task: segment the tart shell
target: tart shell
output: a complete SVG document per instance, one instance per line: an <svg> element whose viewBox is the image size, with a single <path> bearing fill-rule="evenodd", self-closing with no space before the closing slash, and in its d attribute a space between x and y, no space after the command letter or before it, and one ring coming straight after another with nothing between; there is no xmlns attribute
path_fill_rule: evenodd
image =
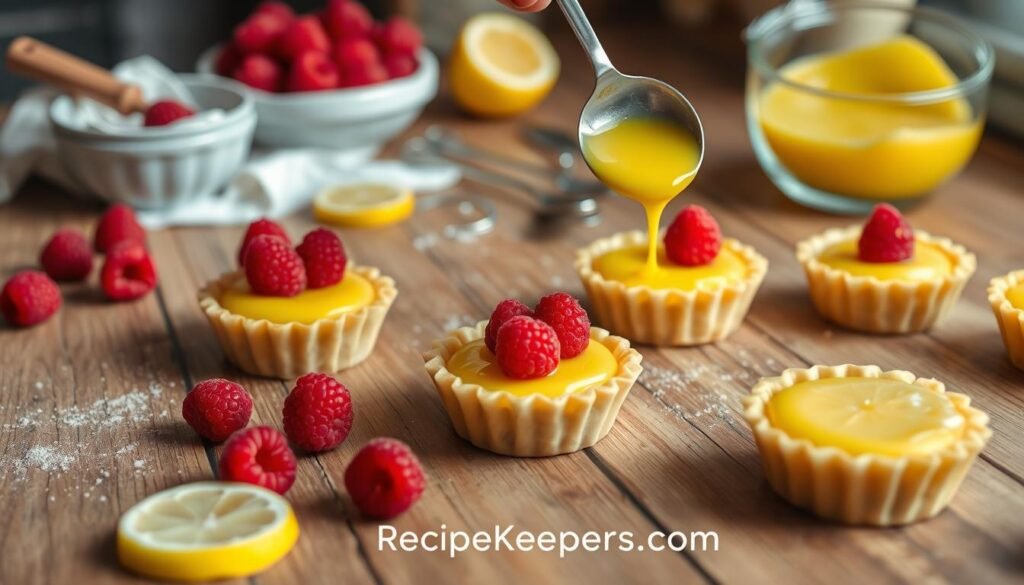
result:
<svg viewBox="0 0 1024 585"><path fill-rule="evenodd" d="M1017 368L1024 369L1024 310L1013 306L1007 298L1006 293L1010 288L1024 282L1024 270L1019 270L1000 277L993 278L988 288L988 298L991 305L1000 330L1009 359Z"/></svg>
<svg viewBox="0 0 1024 585"><path fill-rule="evenodd" d="M477 384L465 383L446 368L447 362L461 347L484 336L486 320L473 327L459 328L434 343L433 349L424 354L425 368L432 379L457 434L477 447L500 454L521 457L543 457L574 452L594 445L608 434L627 395L640 374L642 356L623 338L610 335L607 330L591 327L591 342L602 344L610 350L619 364L619 369L611 379L579 391L552 398L538 394L520 396L504 391L491 391Z"/></svg>
<svg viewBox="0 0 1024 585"><path fill-rule="evenodd" d="M964 433L960 440L946 448L931 454L900 457L867 454L853 455L835 447L819 447L804 439L794 439L782 430L772 426L766 411L767 404L775 393L803 381L828 378L887 378L918 385L938 393L945 393L945 386L936 380L919 378L907 371L883 371L876 366L815 366L809 369L788 369L781 376L761 379L744 401L744 417L752 429L760 454L765 475L775 491L788 501L821 517L849 524L888 526L907 524L935 516L948 505L966 474L991 435L986 414L970 406L970 400L966 395L949 392L945 394L965 419Z"/></svg>

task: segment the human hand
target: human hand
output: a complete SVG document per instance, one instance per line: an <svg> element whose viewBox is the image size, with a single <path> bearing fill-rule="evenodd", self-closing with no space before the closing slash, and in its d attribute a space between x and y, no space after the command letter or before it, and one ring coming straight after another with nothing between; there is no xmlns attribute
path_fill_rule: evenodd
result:
<svg viewBox="0 0 1024 585"><path fill-rule="evenodd" d="M498 0L500 2L508 7L518 11L529 12L536 12L545 8L550 4L551 0Z"/></svg>

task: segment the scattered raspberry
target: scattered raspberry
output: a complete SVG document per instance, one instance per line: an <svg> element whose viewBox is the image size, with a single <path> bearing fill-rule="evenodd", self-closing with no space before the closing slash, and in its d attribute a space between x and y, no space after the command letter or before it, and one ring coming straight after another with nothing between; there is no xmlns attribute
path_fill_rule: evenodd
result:
<svg viewBox="0 0 1024 585"><path fill-rule="evenodd" d="M329 0L323 14L323 19L327 30L333 38L338 39L354 38L368 36L373 26L373 18L367 9L359 3L348 0Z"/></svg>
<svg viewBox="0 0 1024 585"><path fill-rule="evenodd" d="M858 242L858 256L861 261L882 263L891 262L899 262L911 258L914 253L914 232L910 225L896 208L888 204L883 203L875 207L870 218L864 226Z"/></svg>
<svg viewBox="0 0 1024 585"><path fill-rule="evenodd" d="M218 52L214 64L214 71L219 75L226 77L231 77L236 68L239 66L244 56L243 51L232 41L227 42Z"/></svg>
<svg viewBox="0 0 1024 585"><path fill-rule="evenodd" d="M127 205L119 203L111 206L104 214L97 225L94 237L94 249L100 253L105 253L113 246L123 241L133 241L145 244L145 231L139 223L132 209Z"/></svg>
<svg viewBox="0 0 1024 585"><path fill-rule="evenodd" d="M418 69L418 64L415 58L411 55L399 53L387 53L382 59L382 63L391 79L405 77L414 73Z"/></svg>
<svg viewBox="0 0 1024 585"><path fill-rule="evenodd" d="M84 235L75 229L62 229L54 234L43 249L40 256L40 263L48 275L55 280L64 281L77 281L85 279L91 271L93 266L92 248Z"/></svg>
<svg viewBox="0 0 1024 585"><path fill-rule="evenodd" d="M534 317L550 325L557 335L559 342L561 359L566 359L578 356L587 348L590 340L590 321L586 312L575 297L565 292L555 292L544 297L539 301L534 311Z"/></svg>
<svg viewBox="0 0 1024 585"><path fill-rule="evenodd" d="M239 249L238 257L239 265L244 267L244 262L245 254L248 245L252 239L259 235L273 235L281 238L290 245L291 241L285 229L279 224L267 218L262 218L249 224L241 245Z"/></svg>
<svg viewBox="0 0 1024 585"><path fill-rule="evenodd" d="M685 266L698 266L707 264L713 261L720 250L722 237L718 223L705 208L697 205L689 205L680 212L669 227L663 239L667 256L674 263Z"/></svg>
<svg viewBox="0 0 1024 585"><path fill-rule="evenodd" d="M258 13L249 17L235 28L233 38L235 44L245 53L264 53L274 50L280 40L289 27L289 23L272 14Z"/></svg>
<svg viewBox="0 0 1024 585"><path fill-rule="evenodd" d="M263 2L254 10L254 14L265 15L269 15L276 18L286 24L290 23L294 19L295 14L292 8L285 2L273 0L268 0Z"/></svg>
<svg viewBox="0 0 1024 585"><path fill-rule="evenodd" d="M144 127L156 127L169 125L181 119L191 117L195 115L195 111L179 102L172 100L161 100L150 105L147 110L144 117Z"/></svg>
<svg viewBox="0 0 1024 585"><path fill-rule="evenodd" d="M499 366L507 376L518 379L528 379L544 377L554 371L559 362L560 350L558 337L553 328L544 322L528 316L517 316L510 319L499 328L496 340L496 357Z"/></svg>
<svg viewBox="0 0 1024 585"><path fill-rule="evenodd" d="M382 64L376 62L362 66L345 69L344 76L342 82L342 87L357 87L376 84L388 80L388 73Z"/></svg>
<svg viewBox="0 0 1024 585"><path fill-rule="evenodd" d="M296 19L290 23L278 40L277 47L277 53L282 57L289 60L297 59L300 55L312 51L323 53L330 51L330 41L319 19L314 16L305 16Z"/></svg>
<svg viewBox="0 0 1024 585"><path fill-rule="evenodd" d="M42 271L22 271L11 277L5 284L0 295L0 311L9 324L19 327L29 327L45 321L55 314L62 304L61 293L55 282Z"/></svg>
<svg viewBox="0 0 1024 585"><path fill-rule="evenodd" d="M296 250L303 261L307 276L307 287L312 288L321 288L339 283L343 278L347 262L347 256L340 238L332 231L325 228L318 228L308 233Z"/></svg>
<svg viewBox="0 0 1024 585"><path fill-rule="evenodd" d="M296 58L291 65L285 87L287 91L293 92L326 90L338 87L340 83L340 75L337 67L325 53L314 51L307 51Z"/></svg>
<svg viewBox="0 0 1024 585"><path fill-rule="evenodd" d="M187 395L182 404L182 414L187 423L201 436L213 442L222 442L235 432L247 425L252 413L253 403L251 395L239 384L223 379L211 379L197 383Z"/></svg>
<svg viewBox="0 0 1024 585"><path fill-rule="evenodd" d="M293 444L308 452L320 452L332 449L341 444L348 436L353 423L353 413L351 397L348 389L334 378L325 374L317 373L309 373L299 378L284 402L283 413L283 424L286 435Z"/></svg>
<svg viewBox="0 0 1024 585"><path fill-rule="evenodd" d="M389 53L403 53L409 55L414 55L422 45L423 39L421 32L414 24L402 17L396 16L386 21L375 35L375 39L382 51Z"/></svg>
<svg viewBox="0 0 1024 585"><path fill-rule="evenodd" d="M284 74L282 66L266 55L260 54L249 54L243 59L232 75L234 79L251 87L270 92L276 92L281 90Z"/></svg>
<svg viewBox="0 0 1024 585"><path fill-rule="evenodd" d="M533 316L533 311L526 305L515 299L505 299L497 304L491 315L485 330L485 343L488 349L493 353L496 351L496 342L498 330L510 319L517 316Z"/></svg>
<svg viewBox="0 0 1024 585"><path fill-rule="evenodd" d="M125 241L108 250L101 272L101 288L108 299L115 301L125 301L137 299L147 294L155 288L157 281L157 274L155 266L144 246L137 242L131 241Z"/></svg>
<svg viewBox="0 0 1024 585"><path fill-rule="evenodd" d="M289 243L279 237L271 235L258 235L249 242L245 256L245 274L251 289L255 294L271 296L292 297L303 291L306 286L306 272L301 257L291 247Z"/></svg>
<svg viewBox="0 0 1024 585"><path fill-rule="evenodd" d="M355 506L366 516L382 519L392 518L406 511L420 498L425 487L425 479L420 463L409 447L402 442L391 438L375 438L363 446L346 468L344 478L346 488Z"/></svg>
<svg viewBox="0 0 1024 585"><path fill-rule="evenodd" d="M366 38L350 38L339 41L335 46L333 54L334 59L343 72L352 71L380 62L380 54L376 46Z"/></svg>
<svg viewBox="0 0 1024 585"><path fill-rule="evenodd" d="M220 479L254 484L274 491L282 495L288 491L294 482L296 474L296 460L283 434L269 426L258 426L238 431L229 438L221 455L219 465Z"/></svg>

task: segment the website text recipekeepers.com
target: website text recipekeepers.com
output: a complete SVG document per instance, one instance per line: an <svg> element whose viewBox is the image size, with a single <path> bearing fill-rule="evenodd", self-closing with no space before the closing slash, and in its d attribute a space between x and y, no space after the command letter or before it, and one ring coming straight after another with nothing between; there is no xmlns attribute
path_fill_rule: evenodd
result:
<svg viewBox="0 0 1024 585"><path fill-rule="evenodd" d="M382 525L378 527L377 543L378 551L409 552L422 551L446 554L452 558L466 551L489 552L525 552L538 551L556 553L563 559L567 553L580 551L591 552L640 552L719 551L719 539L716 531L667 532L653 531L645 536L629 531L588 531L584 532L568 531L550 531L534 532L517 530L515 525L495 526L493 530L481 530L475 531L451 530L443 523L439 529L422 532L399 531L392 525Z"/></svg>

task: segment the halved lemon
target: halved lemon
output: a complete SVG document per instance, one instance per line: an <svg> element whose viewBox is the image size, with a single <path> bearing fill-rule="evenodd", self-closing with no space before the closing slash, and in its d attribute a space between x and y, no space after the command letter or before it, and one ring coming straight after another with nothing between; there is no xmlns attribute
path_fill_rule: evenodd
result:
<svg viewBox="0 0 1024 585"><path fill-rule="evenodd" d="M123 566L146 577L179 581L201 581L248 576L264 570L285 556L294 546L300 532L290 504L276 493L254 485L223 482L199 482L172 488L150 496L129 509L119 520L117 539L118 556Z"/></svg>
<svg viewBox="0 0 1024 585"><path fill-rule="evenodd" d="M507 116L524 112L539 103L550 91L557 79L560 65L558 57L550 42L540 30L521 18L504 13L485 13L470 18L463 27L450 60L451 89L456 102L468 112L482 116Z"/></svg>
<svg viewBox="0 0 1024 585"><path fill-rule="evenodd" d="M415 196L411 190L387 184L365 183L359 184L329 187L317 195L313 202L314 216L318 221L345 227L378 227L398 222L410 216L415 208Z"/></svg>

